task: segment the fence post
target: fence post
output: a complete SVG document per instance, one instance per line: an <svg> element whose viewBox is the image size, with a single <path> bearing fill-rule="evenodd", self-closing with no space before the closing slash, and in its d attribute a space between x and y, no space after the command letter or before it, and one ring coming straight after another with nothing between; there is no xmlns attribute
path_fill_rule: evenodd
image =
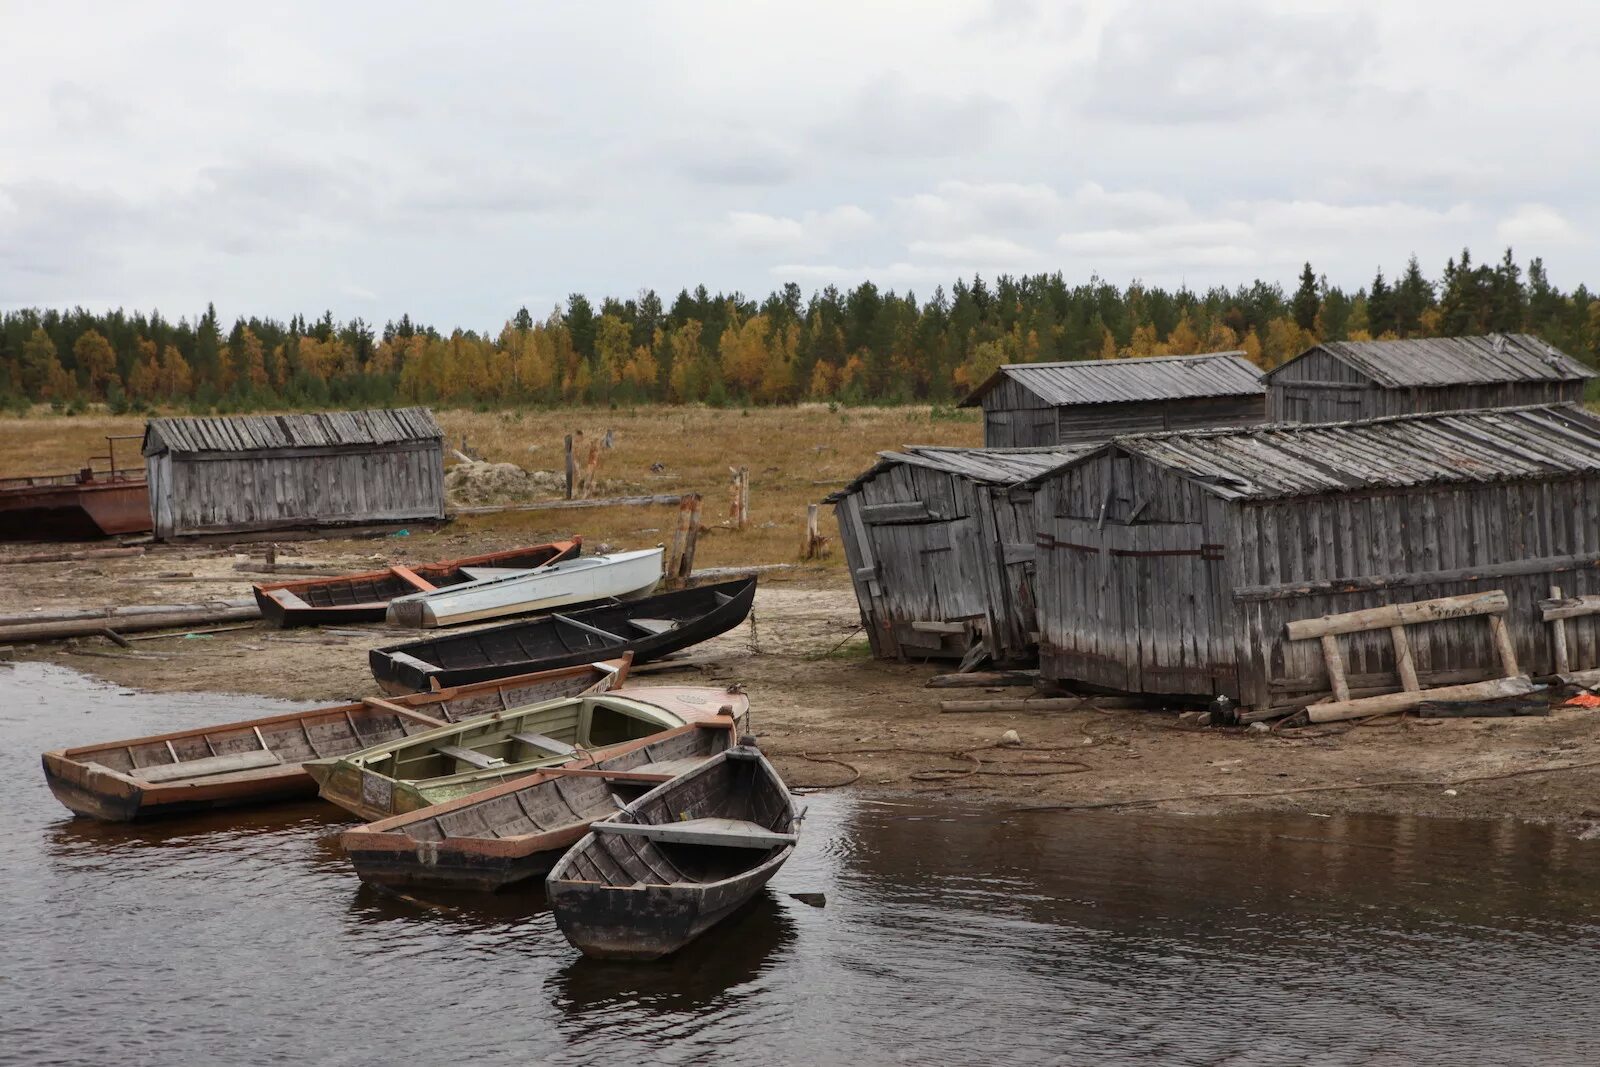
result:
<svg viewBox="0 0 1600 1067"><path fill-rule="evenodd" d="M572 500L574 495L575 465L573 447L573 436L569 433L565 438L565 499Z"/></svg>

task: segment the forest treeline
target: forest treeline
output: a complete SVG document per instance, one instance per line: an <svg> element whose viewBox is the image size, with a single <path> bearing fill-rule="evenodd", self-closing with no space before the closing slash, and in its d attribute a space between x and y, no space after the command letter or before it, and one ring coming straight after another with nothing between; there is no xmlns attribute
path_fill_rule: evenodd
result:
<svg viewBox="0 0 1600 1067"><path fill-rule="evenodd" d="M0 405L16 408L43 401L62 411L104 401L117 411L170 407L199 411L409 403L490 406L517 404L680 402L784 403L810 399L852 403L951 402L1003 363L1125 357L1241 349L1264 368L1274 367L1317 341L1527 331L1592 364L1600 353L1600 298L1581 285L1566 294L1551 285L1539 258L1522 270L1509 248L1499 263L1475 263L1468 250L1447 262L1439 279L1427 278L1414 258L1393 281L1381 273L1354 293L1330 285L1307 264L1294 291L1265 282L1198 292L1090 281L1069 286L1060 273L957 281L922 300L865 282L845 292L830 286L808 297L793 282L757 301L742 295L683 290L668 305L653 291L597 302L579 293L540 319L523 307L497 331L441 330L402 316L379 329L364 320L240 318L226 329L214 310L174 322L155 312L20 309L0 315Z"/></svg>

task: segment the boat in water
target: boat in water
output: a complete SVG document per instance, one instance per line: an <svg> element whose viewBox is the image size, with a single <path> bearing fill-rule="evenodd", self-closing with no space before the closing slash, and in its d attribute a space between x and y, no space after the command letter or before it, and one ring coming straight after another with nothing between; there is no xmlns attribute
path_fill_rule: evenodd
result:
<svg viewBox="0 0 1600 1067"><path fill-rule="evenodd" d="M508 708L554 698L601 692L624 681L630 660L625 658L388 699L375 698L282 715L47 752L41 757L46 781L53 794L75 815L118 822L213 808L246 806L317 795L317 782L302 766L306 760L339 756Z"/></svg>
<svg viewBox="0 0 1600 1067"><path fill-rule="evenodd" d="M0 541L75 541L151 531L152 524L144 464L119 469L114 452L117 440L139 440L140 437L107 436L107 455L93 457L77 472L0 478ZM97 461L105 468L96 470Z"/></svg>
<svg viewBox="0 0 1600 1067"><path fill-rule="evenodd" d="M385 618L392 624L416 628L437 628L613 598L641 597L652 591L662 578L663 547L569 559L525 571L492 575L444 588L397 597L390 602Z"/></svg>
<svg viewBox="0 0 1600 1067"><path fill-rule="evenodd" d="M573 539L426 564L392 567L363 573L255 585L252 591L264 617L281 628L302 625L332 625L383 621L391 601L396 598L524 572L563 560L577 558L581 552L582 538Z"/></svg>
<svg viewBox="0 0 1600 1067"><path fill-rule="evenodd" d="M761 890L794 852L801 820L786 786L754 744L740 744L657 787L600 822L559 861L547 877L546 890L559 930L583 954L596 958L650 960L673 954L737 911Z"/></svg>
<svg viewBox="0 0 1600 1067"><path fill-rule="evenodd" d="M339 757L306 762L305 769L317 780L319 795L369 823L473 794L497 784L568 764L585 767L622 752L620 747L693 722L715 721L725 707L732 707L732 717L742 719L749 708L747 697L722 690L693 687L652 687L541 702L407 736Z"/></svg>
<svg viewBox="0 0 1600 1067"><path fill-rule="evenodd" d="M461 798L349 830L341 835L340 844L362 880L383 886L493 891L546 874L563 852L585 834L594 821L611 816L630 801L732 746L736 725L731 714L716 721L695 723L627 745L590 767L546 770Z"/></svg>
<svg viewBox="0 0 1600 1067"><path fill-rule="evenodd" d="M757 581L750 578L664 593L632 601L604 604L562 613L553 612L510 623L370 650L369 663L380 688L389 693L404 693L544 669L632 652L635 665L661 658L732 629L749 616Z"/></svg>

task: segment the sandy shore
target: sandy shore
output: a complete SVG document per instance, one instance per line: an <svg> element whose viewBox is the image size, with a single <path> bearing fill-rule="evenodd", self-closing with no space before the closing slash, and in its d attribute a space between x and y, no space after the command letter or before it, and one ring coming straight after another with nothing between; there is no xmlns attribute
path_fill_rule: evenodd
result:
<svg viewBox="0 0 1600 1067"><path fill-rule="evenodd" d="M1600 822L1599 769L1543 770L1600 761L1600 720L1592 712L1560 709L1547 718L1423 720L1407 719L1272 732L1183 726L1171 709L1010 713L940 714L940 699L982 697L984 690L934 690L923 687L939 667L868 660L852 593L837 569L799 569L764 577L752 621L696 651L715 658L711 666L654 675L688 684L743 684L750 692L754 728L793 786L837 786L858 792L960 797L1016 805L1094 805L1163 797L1162 809L1200 814L1240 810L1359 811L1556 821L1583 833ZM210 691L329 701L374 693L365 652L407 638L379 628L356 637L309 630L278 632L262 625L199 637L140 640L130 653L99 637L15 648L16 658L48 660L148 691ZM78 605L180 602L247 595L250 581L266 579L234 569L249 556L219 548L156 548L140 558L6 566L0 596L0 614ZM435 558L506 546L455 531L402 540L310 542L279 548L279 560L299 558L343 569L364 569L397 559ZM1006 730L1017 730L1021 746L997 745ZM218 699L218 722L230 719L228 700Z"/></svg>

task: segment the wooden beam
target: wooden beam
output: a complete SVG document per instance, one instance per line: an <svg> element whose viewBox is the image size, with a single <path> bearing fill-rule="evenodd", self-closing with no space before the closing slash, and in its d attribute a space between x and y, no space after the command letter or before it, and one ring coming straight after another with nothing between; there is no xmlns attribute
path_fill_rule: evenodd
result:
<svg viewBox="0 0 1600 1067"><path fill-rule="evenodd" d="M1031 686L1037 682L1039 674L1038 670L1004 670L992 671L934 675L924 685L929 688L973 688Z"/></svg>
<svg viewBox="0 0 1600 1067"><path fill-rule="evenodd" d="M220 607L116 617L116 630L123 634L142 631L180 627L260 617L259 609L253 601L246 607ZM0 642L41 642L102 633L108 624L105 617L86 619L13 625L0 627Z"/></svg>
<svg viewBox="0 0 1600 1067"><path fill-rule="evenodd" d="M1084 695L1075 697L1049 697L1014 699L969 700L947 700L940 703L941 713L1009 713L1031 711L1068 711L1086 708L1143 708L1153 706L1158 701L1137 697Z"/></svg>
<svg viewBox="0 0 1600 1067"><path fill-rule="evenodd" d="M1336 635L1325 633L1320 638L1330 688L1336 700L1349 701L1350 695L1343 658Z"/></svg>
<svg viewBox="0 0 1600 1067"><path fill-rule="evenodd" d="M1403 691L1417 691L1421 689L1405 627L1397 625L1390 628L1397 667ZM1348 693L1338 699L1349 699Z"/></svg>
<svg viewBox="0 0 1600 1067"><path fill-rule="evenodd" d="M1396 605L1387 605L1345 613L1291 621L1286 626L1287 637L1292 640L1301 640L1328 635L1346 634L1384 628L1486 614L1503 614L1509 607L1508 598L1502 590L1483 592Z"/></svg>
<svg viewBox="0 0 1600 1067"><path fill-rule="evenodd" d="M450 513L451 517L512 512L525 512L625 506L651 506L676 504L683 498L679 493L658 495L605 498L543 501L516 504L486 505L456 508Z"/></svg>
<svg viewBox="0 0 1600 1067"><path fill-rule="evenodd" d="M1552 623L1552 636L1554 667L1556 674L1566 674L1570 669L1570 663L1566 622L1559 618L1552 620L1547 613L1544 618ZM1559 586L1551 586L1550 591L1552 600L1559 602L1562 598L1562 592ZM1600 598L1596 598L1597 604L1596 610L1600 612Z"/></svg>
<svg viewBox="0 0 1600 1067"><path fill-rule="evenodd" d="M1333 594L1376 591L1386 589L1494 580L1500 578L1590 570L1600 566L1600 554L1545 557L1474 567L1388 575L1360 576L1311 582L1295 582L1241 587L1231 592L1232 599L1237 602L1303 598Z"/></svg>
<svg viewBox="0 0 1600 1067"><path fill-rule="evenodd" d="M1513 677L1521 674L1513 643L1503 616L1497 614L1488 616L1488 621L1492 638L1501 662L1502 670L1505 677Z"/></svg>
<svg viewBox="0 0 1600 1067"><path fill-rule="evenodd" d="M124 547L67 551L32 553L17 555L0 556L0 566L21 564L46 563L133 557L145 554L145 549L141 547Z"/></svg>
<svg viewBox="0 0 1600 1067"><path fill-rule="evenodd" d="M1395 693L1310 705L1305 709L1311 722L1328 722L1395 713L1412 709L1429 701L1473 701L1525 695L1534 691L1534 685L1525 675L1428 690Z"/></svg>
<svg viewBox="0 0 1600 1067"><path fill-rule="evenodd" d="M1600 613L1600 596L1590 595L1567 598L1561 598L1559 587L1551 587L1551 599L1539 602L1542 618L1546 621L1555 621L1592 615Z"/></svg>
<svg viewBox="0 0 1600 1067"><path fill-rule="evenodd" d="M627 644L626 638L605 630L571 618L562 614L551 612L548 617L553 620L613 643Z"/></svg>

